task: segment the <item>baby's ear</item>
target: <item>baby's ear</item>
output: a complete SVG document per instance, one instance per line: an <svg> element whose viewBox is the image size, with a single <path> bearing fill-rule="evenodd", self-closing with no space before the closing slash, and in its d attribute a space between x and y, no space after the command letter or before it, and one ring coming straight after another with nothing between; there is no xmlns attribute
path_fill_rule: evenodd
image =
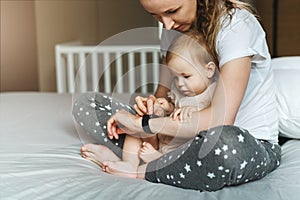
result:
<svg viewBox="0 0 300 200"><path fill-rule="evenodd" d="M207 78L211 79L212 78L213 78L215 73L216 67L215 63L211 61L211 63L210 61L207 65L206 63L205 69L206 67L206 72Z"/></svg>

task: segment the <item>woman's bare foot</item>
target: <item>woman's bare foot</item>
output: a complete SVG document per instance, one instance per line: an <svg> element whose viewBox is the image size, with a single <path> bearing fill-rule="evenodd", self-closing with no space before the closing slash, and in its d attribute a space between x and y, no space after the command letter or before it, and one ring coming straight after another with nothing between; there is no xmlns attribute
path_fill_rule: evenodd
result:
<svg viewBox="0 0 300 200"><path fill-rule="evenodd" d="M146 163L148 163L162 156L162 153L161 153L155 149L154 148L150 143L145 142L144 141L140 150L140 158Z"/></svg>
<svg viewBox="0 0 300 200"><path fill-rule="evenodd" d="M133 178L137 178L137 166L133 166L130 162L124 161L104 161L102 167L103 171L107 172L107 173L119 176Z"/></svg>
<svg viewBox="0 0 300 200"><path fill-rule="evenodd" d="M114 161L118 161L121 159L116 155L107 147L102 145L88 144L86 144L81 147L81 155L82 157L92 161L94 162L101 167L102 167L103 163L103 161L109 160Z"/></svg>

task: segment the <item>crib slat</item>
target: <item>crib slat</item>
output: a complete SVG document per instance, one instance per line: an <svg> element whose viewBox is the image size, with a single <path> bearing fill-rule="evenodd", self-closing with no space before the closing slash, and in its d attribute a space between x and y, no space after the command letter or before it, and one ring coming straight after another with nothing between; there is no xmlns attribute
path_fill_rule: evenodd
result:
<svg viewBox="0 0 300 200"><path fill-rule="evenodd" d="M56 68L56 75L57 91L58 93L62 93L67 92L66 89L65 85L66 81L65 70L65 66L63 60L63 55L61 51L61 47L60 45L56 45L55 50Z"/></svg>
<svg viewBox="0 0 300 200"><path fill-rule="evenodd" d="M68 53L67 56L67 64L68 62L67 66L68 74L67 72L68 80L68 91L72 93L74 93L75 88L74 79L74 58L73 53Z"/></svg>
<svg viewBox="0 0 300 200"><path fill-rule="evenodd" d="M153 53L152 57L154 65L153 66L153 74L149 77L153 77L152 81L155 85L159 80L159 59L159 45L127 45L113 46L109 45L105 46L89 46L74 44L64 44L55 46L56 64L57 90L59 93L66 92L85 92L91 89L95 91L100 91L99 84L100 74L100 66L103 66L104 90L100 92L112 93L112 79L117 79L117 85L116 92L120 93L125 92L135 92L137 88L141 88L141 93L146 93L150 92L147 84L149 76L147 72L149 68L146 66L148 59L148 54ZM116 61L116 74L112 74L110 67L111 63L111 57L114 53L118 59ZM126 52L128 69L128 77L126 72L124 75L124 59L123 52ZM136 74L136 67L137 63L142 69ZM91 58L86 63L86 55L91 54ZM121 79L126 75L126 81ZM100 57L104 60L100 63ZM76 65L80 65L78 70ZM87 76L87 72L92 73ZM141 82L136 82L138 78ZM136 63L136 59L140 60Z"/></svg>
<svg viewBox="0 0 300 200"><path fill-rule="evenodd" d="M132 94L135 90L135 77L134 62L134 52L129 52L128 55L128 62L129 84L129 92Z"/></svg>
<svg viewBox="0 0 300 200"><path fill-rule="evenodd" d="M122 65L122 57L121 52L117 52L116 55L116 65L117 85L116 84L117 89L117 93L124 93L123 84L122 76L123 72Z"/></svg>
<svg viewBox="0 0 300 200"><path fill-rule="evenodd" d="M111 93L111 72L109 64L110 64L109 61L109 52L105 52L104 51L103 56L104 62L103 60L104 66L104 89L105 93Z"/></svg>
<svg viewBox="0 0 300 200"><path fill-rule="evenodd" d="M84 52L80 52L79 55L79 75L80 83L79 81L80 85L79 90L81 92L86 92L87 90L87 84L86 67L86 63L85 54Z"/></svg>
<svg viewBox="0 0 300 200"><path fill-rule="evenodd" d="M140 54L141 66L141 89L142 93L146 93L148 92L147 85L147 73L146 58L146 52L144 51L143 50Z"/></svg>
<svg viewBox="0 0 300 200"><path fill-rule="evenodd" d="M97 53L96 52L92 52L91 57L92 67L91 65L92 69L92 87L93 91L98 92L99 92L99 85L98 87L99 78L98 61Z"/></svg>
<svg viewBox="0 0 300 200"><path fill-rule="evenodd" d="M152 53L153 63L153 80L154 84L153 87L154 85L153 89L154 91L152 92L155 92L157 86L159 82L159 59L158 52L154 50Z"/></svg>

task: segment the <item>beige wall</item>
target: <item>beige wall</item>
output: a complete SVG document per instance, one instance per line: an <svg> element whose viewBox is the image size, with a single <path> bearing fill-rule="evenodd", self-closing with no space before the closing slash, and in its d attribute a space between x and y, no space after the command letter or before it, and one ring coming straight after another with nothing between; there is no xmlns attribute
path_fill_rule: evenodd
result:
<svg viewBox="0 0 300 200"><path fill-rule="evenodd" d="M35 7L37 27L38 61L39 71L40 91L56 91L55 67L54 50L55 44L76 40L85 43L97 44L111 36L123 31L137 27L150 26L156 25L153 18L144 11L138 1L134 0L87 0L62 0L58 1L50 0L44 0L42 1L35 1Z"/></svg>
<svg viewBox="0 0 300 200"><path fill-rule="evenodd" d="M38 91L38 79L37 60L36 33L34 9L34 1L4 1L0 0L1 10L1 56L1 85L0 90L1 92L8 91Z"/></svg>
<svg viewBox="0 0 300 200"><path fill-rule="evenodd" d="M98 22L97 15L97 1L95 0L82 1L76 0L61 0L57 1L51 0L46 0L40 1L35 1L35 6L37 30L38 58L39 74L39 87L40 91L56 91L55 64L55 44L75 40L93 42L97 40L97 34L98 36L97 27Z"/></svg>
<svg viewBox="0 0 300 200"><path fill-rule="evenodd" d="M5 1L1 0L1 91L37 90L42 91L56 91L55 67L54 50L55 44L76 40L85 43L90 43L97 44L106 39L120 32L133 28L157 25L152 17L144 11L138 1L134 0L52 0Z"/></svg>
<svg viewBox="0 0 300 200"><path fill-rule="evenodd" d="M142 27L153 27L157 26L157 23L152 16L147 13L141 5L138 0L98 0L98 10L99 10L98 14L99 24L98 23L99 31L99 40L102 41L114 35L127 30Z"/></svg>

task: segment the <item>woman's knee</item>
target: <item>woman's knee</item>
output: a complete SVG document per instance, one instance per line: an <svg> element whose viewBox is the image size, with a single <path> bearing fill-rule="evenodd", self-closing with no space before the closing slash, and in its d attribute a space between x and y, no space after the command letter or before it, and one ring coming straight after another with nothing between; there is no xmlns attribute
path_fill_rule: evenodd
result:
<svg viewBox="0 0 300 200"><path fill-rule="evenodd" d="M89 111L94 109L97 106L90 103L92 103L94 99L94 95L91 93L85 93L80 95L76 97L72 97L74 98L73 101L74 101L72 109L72 113L76 120L82 114L84 114L88 115ZM84 113L82 112L85 111Z"/></svg>
<svg viewBox="0 0 300 200"><path fill-rule="evenodd" d="M258 140L253 137L248 131L248 130L235 126L231 125L221 125L223 126L219 126L209 129L206 133L204 137L207 142L203 142L202 148L214 149L219 148L223 151L228 151L230 147L231 148L234 154L238 150L241 154L244 150L248 149L249 150L253 149L253 146L258 144Z"/></svg>
<svg viewBox="0 0 300 200"><path fill-rule="evenodd" d="M247 137L252 137L246 129L241 128L237 126L231 125L222 125L210 129L207 131L207 135L215 135L218 137L214 137L212 138L217 138L218 140L225 141L229 142L233 140L234 141L238 140L236 141L243 142L246 136Z"/></svg>
<svg viewBox="0 0 300 200"><path fill-rule="evenodd" d="M228 144L233 145L243 138L244 132L246 132L245 130L241 129L238 127L230 125L221 125L223 126L219 126L211 128L205 131L201 131L198 136L194 139L193 145L198 145L200 149L199 150L198 156L199 158L203 158L207 156L211 151L215 151L215 149L218 153L218 149L222 149L222 148L226 151L228 147Z"/></svg>
<svg viewBox="0 0 300 200"><path fill-rule="evenodd" d="M264 148L260 146L260 141L256 140L247 130L234 126L217 126L206 131L202 131L194 139L174 151L167 154L154 162L150 162L147 168L146 179L152 182L162 182L170 185L174 185L174 180L167 178L184 172L183 177L187 178L187 174L193 176L190 180L178 178L180 181L180 187L193 189L206 190L217 190L227 185L234 185L249 181L251 177L248 172L244 172L246 169L250 171L257 165L254 161L258 161L258 155L262 154L265 152ZM224 181L217 181L221 179Z"/></svg>

